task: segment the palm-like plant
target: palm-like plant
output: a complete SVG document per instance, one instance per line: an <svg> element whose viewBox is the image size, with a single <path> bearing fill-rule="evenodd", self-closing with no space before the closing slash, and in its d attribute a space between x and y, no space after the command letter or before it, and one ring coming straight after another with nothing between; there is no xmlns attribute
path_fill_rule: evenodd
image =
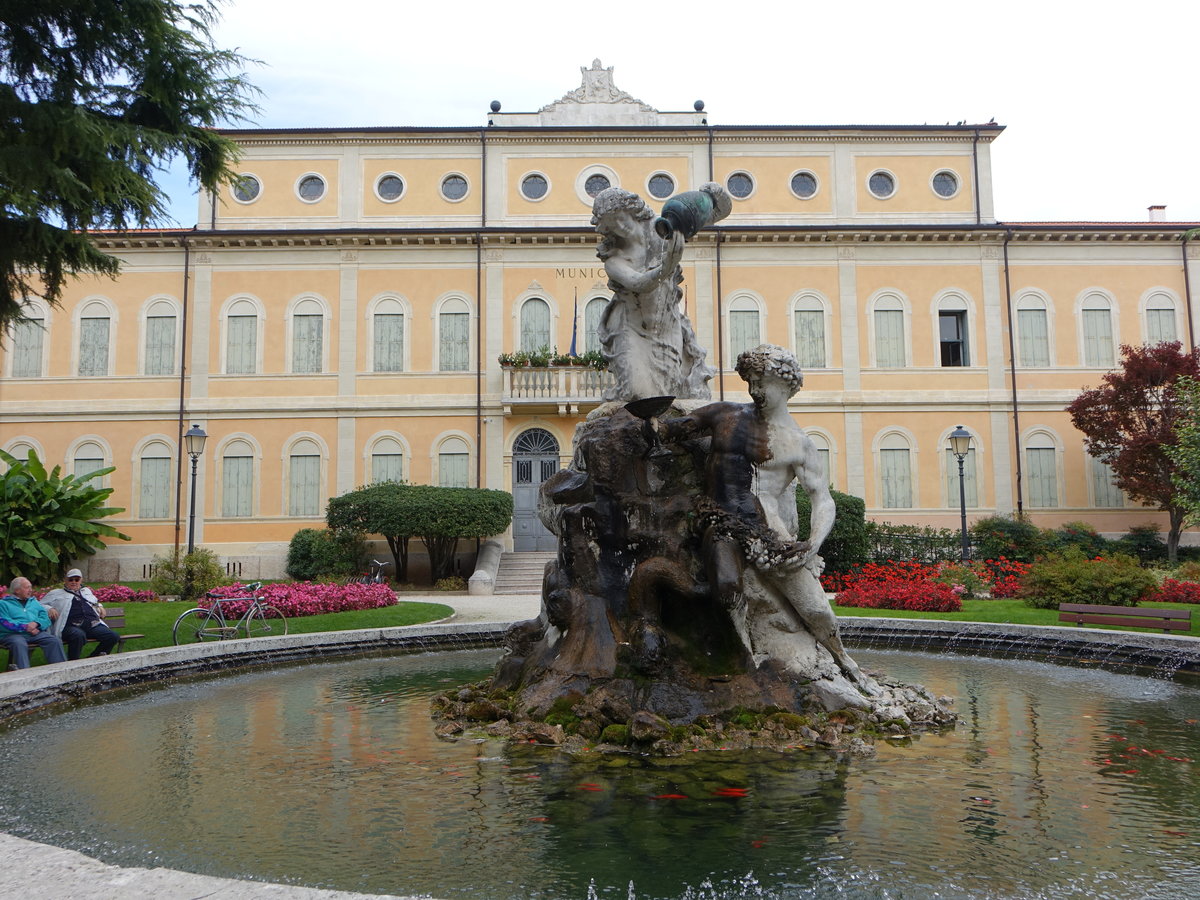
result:
<svg viewBox="0 0 1200 900"><path fill-rule="evenodd" d="M5 564L5 578L23 575L35 583L51 581L68 562L94 553L105 545L104 538L131 539L113 527L93 520L122 513L125 509L104 506L113 489L97 486L91 481L114 471L114 467L103 468L78 479L75 475L62 476L60 465L48 472L33 450L24 461L0 449L0 459L7 468L0 476L0 558Z"/></svg>

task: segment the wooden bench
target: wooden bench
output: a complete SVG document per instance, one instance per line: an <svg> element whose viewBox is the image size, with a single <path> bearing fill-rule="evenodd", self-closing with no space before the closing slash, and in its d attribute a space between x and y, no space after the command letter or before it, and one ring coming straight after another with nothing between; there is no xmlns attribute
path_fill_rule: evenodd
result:
<svg viewBox="0 0 1200 900"><path fill-rule="evenodd" d="M1059 621L1077 624L1091 624L1110 625L1128 628L1157 628L1166 633L1173 631L1191 631L1191 610L1183 609L1147 607L1131 607L1065 603L1059 605Z"/></svg>
<svg viewBox="0 0 1200 900"><path fill-rule="evenodd" d="M122 633L118 630L126 627L125 612L124 607L112 607L105 607L106 615L102 622L119 634L119 640L113 652L120 652L124 649L124 645L127 640L145 639L146 635L136 633L130 634ZM11 651L6 651L6 670L12 666ZM89 638L86 643L95 643L95 639ZM64 642L64 653L66 648Z"/></svg>

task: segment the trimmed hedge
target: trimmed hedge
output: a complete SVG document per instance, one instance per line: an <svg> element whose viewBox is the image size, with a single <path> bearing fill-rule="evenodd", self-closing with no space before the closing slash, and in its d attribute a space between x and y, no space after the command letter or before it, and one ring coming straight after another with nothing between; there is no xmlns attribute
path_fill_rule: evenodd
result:
<svg viewBox="0 0 1200 900"><path fill-rule="evenodd" d="M868 542L867 524L865 518L865 502L860 498L834 490L830 492L835 502L836 512L834 526L820 549L820 553L825 562L825 573L846 573L867 562ZM799 536L803 539L808 535L811 521L811 503L806 493L799 489L796 494L799 525Z"/></svg>

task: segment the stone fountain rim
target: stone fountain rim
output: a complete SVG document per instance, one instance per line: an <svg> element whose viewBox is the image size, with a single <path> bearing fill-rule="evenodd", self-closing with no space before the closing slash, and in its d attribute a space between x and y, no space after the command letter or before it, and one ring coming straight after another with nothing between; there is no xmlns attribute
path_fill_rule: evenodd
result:
<svg viewBox="0 0 1200 900"><path fill-rule="evenodd" d="M0 723L22 713L87 698L103 691L190 675L319 658L335 658L391 651L442 650L500 647L508 621L474 623L445 623L285 635L156 648L0 674ZM1164 676L1200 675L1200 640L1189 636L1124 632L1074 627L855 617L839 617L839 626L849 646L891 647L917 651L947 650L983 656L1100 663L1128 667L1141 675L1150 670Z"/></svg>
<svg viewBox="0 0 1200 900"><path fill-rule="evenodd" d="M509 622L451 623L301 634L152 649L0 674L0 722L22 713L86 698L100 691L180 676L323 657L335 658L396 650L498 648ZM1021 652L1021 657L1119 663L1176 676L1182 672L1200 676L1200 640L1190 637L1110 631L1072 627L970 623L953 621L838 617L843 636L851 646L884 644L907 650L947 649L1003 658L1003 649ZM0 832L0 849L7 861L11 884L20 884L22 868L30 879L50 877L61 887L71 883L91 889L108 884L128 890L140 885L151 894L191 895L228 889L248 898L295 898L299 900L342 900L378 896L204 876L164 868L150 869L113 866L71 850L33 842Z"/></svg>

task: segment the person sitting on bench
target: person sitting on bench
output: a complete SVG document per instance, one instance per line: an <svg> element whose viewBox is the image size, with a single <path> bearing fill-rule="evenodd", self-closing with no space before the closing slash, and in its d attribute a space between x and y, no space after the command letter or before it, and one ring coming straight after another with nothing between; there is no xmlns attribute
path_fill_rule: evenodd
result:
<svg viewBox="0 0 1200 900"><path fill-rule="evenodd" d="M0 645L9 650L13 668L19 669L29 668L31 664L29 649L31 645L41 647L47 663L65 662L61 640L51 632L51 620L46 608L32 596L33 590L30 580L19 575L9 584L9 593L0 600Z"/></svg>
<svg viewBox="0 0 1200 900"><path fill-rule="evenodd" d="M56 609L58 613L54 623L54 632L59 635L67 646L67 657L71 660L79 659L89 638L97 641L97 646L89 656L100 656L109 654L120 640L120 636L103 622L105 610L90 588L83 585L81 571L75 568L68 571L63 588L58 588L46 594L41 603Z"/></svg>

